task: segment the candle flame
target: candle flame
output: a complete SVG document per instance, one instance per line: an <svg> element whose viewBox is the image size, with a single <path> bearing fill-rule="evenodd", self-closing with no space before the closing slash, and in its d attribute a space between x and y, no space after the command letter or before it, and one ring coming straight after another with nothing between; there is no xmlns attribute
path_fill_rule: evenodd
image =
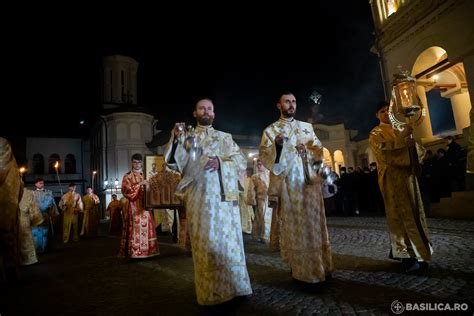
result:
<svg viewBox="0 0 474 316"><path fill-rule="evenodd" d="M19 170L19 171L22 175L25 171L26 173L26 168L25 167L21 167Z"/></svg>
<svg viewBox="0 0 474 316"><path fill-rule="evenodd" d="M56 167L56 170L59 166L59 162L57 160L54 166L55 169Z"/></svg>
<svg viewBox="0 0 474 316"><path fill-rule="evenodd" d="M94 170L92 173L94 174L92 175L94 175L98 172Z"/></svg>

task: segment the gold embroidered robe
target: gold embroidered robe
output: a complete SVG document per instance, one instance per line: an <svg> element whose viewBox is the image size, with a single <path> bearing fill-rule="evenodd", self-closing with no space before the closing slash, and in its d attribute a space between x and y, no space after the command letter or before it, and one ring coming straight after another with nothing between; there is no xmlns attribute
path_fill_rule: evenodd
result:
<svg viewBox="0 0 474 316"><path fill-rule="evenodd" d="M109 204L107 208L107 213L110 218L110 234L117 234L121 233L122 229L123 221L122 216L123 203L119 200L112 200Z"/></svg>
<svg viewBox="0 0 474 316"><path fill-rule="evenodd" d="M60 201L59 206L62 211L63 219L63 242L67 244L70 240L70 236L72 232L72 241L79 241L78 213L83 211L83 203L81 197L78 193L69 191L63 195Z"/></svg>
<svg viewBox="0 0 474 316"><path fill-rule="evenodd" d="M19 228L20 238L20 265L30 265L38 262L32 234L32 228L41 224L44 219L36 202L35 197L32 191L25 188L23 192L23 195L19 205L20 209L20 224Z"/></svg>
<svg viewBox="0 0 474 316"><path fill-rule="evenodd" d="M89 237L93 236L97 236L99 227L100 217L99 212L99 208L100 200L96 194L92 193L93 194L87 194L83 196L84 212L82 228L80 235Z"/></svg>
<svg viewBox="0 0 474 316"><path fill-rule="evenodd" d="M248 193L248 204L255 206L255 216L252 225L252 238L255 240L268 241L272 216L268 213L272 211L268 206L268 196L269 174L268 171L258 172L251 177L251 181Z"/></svg>
<svg viewBox="0 0 474 316"><path fill-rule="evenodd" d="M211 127L197 126L196 131L196 139L203 151L198 160L192 161L183 146L184 136L176 148L174 156L175 163L168 165L180 171L183 177L178 186L177 192L183 199L186 208L187 228L191 243L194 266L197 300L200 305L212 305L221 303L229 300L236 296L252 294L252 290L246 265L243 244L242 231L239 210L233 207L233 202L237 203L238 192L234 192L238 180L246 165L245 159L230 134L215 130ZM217 171L212 172L203 169L211 156L218 156L221 168ZM172 138L165 151L165 159L169 163L172 149Z"/></svg>
<svg viewBox="0 0 474 316"><path fill-rule="evenodd" d="M311 161L322 160L322 146L315 134L311 124L295 120L288 120L281 118L264 130L260 146L259 156L265 167L273 173L273 178L281 180L278 186L274 184L272 190L279 189L279 207L281 212L280 245L282 258L290 265L293 278L310 283L316 283L325 280L327 274L331 272L333 268L331 250L326 221L322 192L322 179L313 184L305 184L302 158L298 154L295 147L298 143L304 144ZM278 162L276 161L277 153L275 138L282 132L288 139L282 146L281 154Z"/></svg>
<svg viewBox="0 0 474 316"><path fill-rule="evenodd" d="M416 258L426 261L430 260L432 252L421 196L416 178L411 172L409 151L404 138L397 135L391 125L382 123L371 131L369 138L370 147L376 158L379 184L384 201L388 226L390 234L392 255L396 258ZM424 152L421 148L417 147L420 158Z"/></svg>
<svg viewBox="0 0 474 316"><path fill-rule="evenodd" d="M5 281L4 277L7 273L13 277L18 277L19 253L19 218L20 214L19 205L23 192L23 185L16 161L13 155L10 145L6 139L0 137L0 269L4 270L0 272L0 286Z"/></svg>
<svg viewBox="0 0 474 316"><path fill-rule="evenodd" d="M254 212L252 206L248 204L247 198L248 194L248 190L251 185L251 181L252 181L250 177L245 177L243 181L244 183L244 191L239 193L239 211L241 216L241 220L242 230L244 233L249 234L252 232L252 222L254 218Z"/></svg>

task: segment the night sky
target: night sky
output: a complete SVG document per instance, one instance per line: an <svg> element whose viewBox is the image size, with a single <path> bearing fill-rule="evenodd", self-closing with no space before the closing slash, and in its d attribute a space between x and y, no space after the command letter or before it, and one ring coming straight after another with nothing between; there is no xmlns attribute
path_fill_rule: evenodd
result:
<svg viewBox="0 0 474 316"><path fill-rule="evenodd" d="M12 124L18 127L13 129L2 126L1 135L5 137L38 136L87 137L89 128L101 112L100 81L102 56L119 54L131 56L139 62L138 75L138 102L151 110L159 121L158 128L168 131L174 122L183 120L193 124L191 113L198 97L211 97L215 102L215 127L229 132L260 135L263 128L278 118L276 101L282 91L290 90L296 95L298 104L297 117L306 121L312 111L308 97L314 89L323 95L318 118L323 123L345 122L348 128L359 129L364 135L377 123L373 114L374 105L384 97L377 56L369 52L374 40L370 5L367 0L343 2L323 1L299 8L281 7L274 13L247 8L238 10L227 7L222 14L213 13L163 20L164 12L145 23L124 23L126 19L110 19L96 27L59 30L60 24L44 29L30 28L27 39L17 37L18 45L22 47L14 53L14 68L9 93L14 96ZM23 107L27 104L35 106L35 110L26 112ZM84 125L79 124L79 120L86 120Z"/></svg>

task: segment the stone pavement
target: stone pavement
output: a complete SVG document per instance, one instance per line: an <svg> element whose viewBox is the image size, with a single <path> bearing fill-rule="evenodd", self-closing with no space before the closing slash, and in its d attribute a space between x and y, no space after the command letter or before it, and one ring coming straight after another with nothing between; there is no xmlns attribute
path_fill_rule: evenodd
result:
<svg viewBox="0 0 474 316"><path fill-rule="evenodd" d="M281 260L278 253L272 252L264 245L252 242L245 235L245 251L254 294L250 296L213 307L202 307L196 304L193 279L193 267L191 254L172 243L170 236L160 236L161 256L151 259L128 262L116 257L119 241L118 237L106 236L66 245L52 253L41 255L39 264L22 268L22 279L19 284L2 290L0 298L0 315L152 315L310 315L315 314L344 315L390 315L392 302L427 304L432 308L437 304L467 303L470 309L464 313L472 316L474 304L474 222L442 219L428 219L434 250L433 260L428 271L410 275L402 273L399 263L387 258L389 242L385 219L381 217L331 217L328 221L336 270L333 274L333 278L322 284L310 285L292 280L288 266ZM448 315L457 315L461 312L444 312Z"/></svg>

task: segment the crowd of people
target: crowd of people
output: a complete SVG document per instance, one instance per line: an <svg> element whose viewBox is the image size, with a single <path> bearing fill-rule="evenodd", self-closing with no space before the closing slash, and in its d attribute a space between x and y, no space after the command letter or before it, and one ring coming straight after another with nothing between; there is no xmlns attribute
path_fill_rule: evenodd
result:
<svg viewBox="0 0 474 316"><path fill-rule="evenodd" d="M326 212L327 216L346 216L369 215L379 215L384 214L384 205L378 182L378 177L377 162L372 162L369 167L356 167L356 170L352 167L340 167L340 176L333 172L333 176L336 180L331 183L323 183L323 193Z"/></svg>
<svg viewBox="0 0 474 316"><path fill-rule="evenodd" d="M197 102L193 114L198 123L192 136L186 134L177 122L166 147L164 157L168 167L182 175L175 194L182 202L187 216L181 228L180 237L189 239L194 265L197 302L202 305L213 305L228 301L238 296L250 295L252 291L246 260L242 233L250 234L253 241L267 244L274 250L278 251L291 268L291 276L300 282L319 283L329 279L334 269L326 220L327 215L354 216L370 213L386 214L390 239L390 258L401 261L404 271L408 273L427 268L433 250L425 218L424 205L418 183L421 179L422 190L428 190L431 202L444 193L441 182L461 186L462 151L452 139L448 139L448 151L439 150L436 159L429 153L425 156L423 148L410 137L413 130L409 125L402 131L395 130L390 124L388 116L388 102L380 103L376 110L376 116L381 123L370 132L369 143L377 161L364 168L340 167L340 177L333 173L334 183L328 180L320 166L323 159L323 147L311 124L295 119L297 105L295 96L290 92L283 92L276 103L280 118L263 130L258 158L253 176L247 173L246 160L230 134L213 128L215 116L213 100L203 98ZM2 209L0 224L0 243L4 277L15 278L17 271L17 263L30 264L37 262L36 254L49 250L61 221L62 243L79 241L80 236L97 236L100 200L90 186L82 198L76 191L76 184L70 183L68 192L61 197L58 209L51 192L44 189L44 179L36 179L34 192L24 188L7 140L0 139L0 193ZM110 234L121 234L119 257L136 259L158 256L160 252L152 212L144 206L144 193L152 187L144 176L142 155L134 154L131 158L131 170L124 175L121 190L124 197L119 201L115 193L107 209L110 219ZM413 157L418 157L424 168L418 179L413 167L415 162ZM450 181L443 181L442 174L450 176Z"/></svg>
<svg viewBox="0 0 474 316"><path fill-rule="evenodd" d="M452 191L465 191L465 181L467 154L465 150L458 144L452 136L448 136L444 139L446 143L446 148L439 148L434 154L431 150L427 150L422 162L422 172L419 178L422 191L425 200L425 204L438 203L441 198L451 196Z"/></svg>
<svg viewBox="0 0 474 316"><path fill-rule="evenodd" d="M0 205L1 209L0 224L0 253L1 259L0 284L7 282L15 282L19 277L19 266L25 266L34 264L38 262L38 255L56 250L61 244L79 241L80 237L90 237L97 236L99 224L99 208L100 200L91 187L88 187L84 196L75 192L76 184L70 182L68 192L61 196L59 203L57 204L51 191L44 188L46 182L41 178L37 178L34 182L34 188L27 188L24 184L9 142L5 138L0 138Z"/></svg>

